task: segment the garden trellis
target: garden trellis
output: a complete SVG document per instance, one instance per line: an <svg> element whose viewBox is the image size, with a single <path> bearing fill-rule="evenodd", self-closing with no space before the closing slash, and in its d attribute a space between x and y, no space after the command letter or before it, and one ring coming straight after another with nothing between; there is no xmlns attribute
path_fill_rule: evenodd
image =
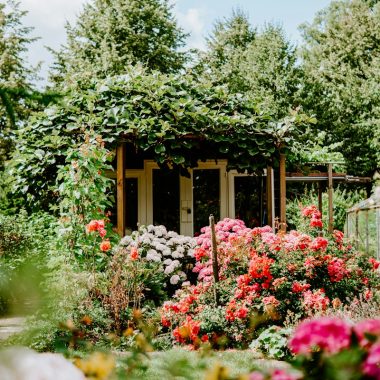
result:
<svg viewBox="0 0 380 380"><path fill-rule="evenodd" d="M354 241L356 248L376 257L378 259L380 256L380 186L377 186L372 196L367 199L362 201L355 205L347 211L346 233L349 238Z"/></svg>

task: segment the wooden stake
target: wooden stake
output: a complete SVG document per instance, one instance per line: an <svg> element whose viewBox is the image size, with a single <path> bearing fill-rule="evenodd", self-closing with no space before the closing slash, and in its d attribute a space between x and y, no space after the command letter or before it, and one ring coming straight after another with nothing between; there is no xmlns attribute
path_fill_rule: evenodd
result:
<svg viewBox="0 0 380 380"><path fill-rule="evenodd" d="M212 261L214 280L214 292L215 304L218 305L219 303L219 299L217 290L216 285L219 281L219 271L217 255L217 243L215 229L215 220L213 215L211 214L209 217L210 228L211 232L211 237L212 257Z"/></svg>
<svg viewBox="0 0 380 380"><path fill-rule="evenodd" d="M320 181L318 184L318 208L322 216L323 212L322 199L323 193L322 188L322 184Z"/></svg>
<svg viewBox="0 0 380 380"><path fill-rule="evenodd" d="M273 202L273 193L274 189L273 182L273 168L270 166L267 167L266 187L266 191L267 197L266 196L267 202L267 224L273 228L274 228L274 222L273 211L274 207Z"/></svg>
<svg viewBox="0 0 380 380"><path fill-rule="evenodd" d="M285 232L286 230L286 158L285 154L280 154L280 229Z"/></svg>
<svg viewBox="0 0 380 380"><path fill-rule="evenodd" d="M126 195L125 174L126 152L126 143L121 143L117 148L117 194L117 232L121 238L125 235L126 222L125 224L126 216Z"/></svg>
<svg viewBox="0 0 380 380"><path fill-rule="evenodd" d="M332 165L330 162L328 165L328 197L329 215L328 213L329 218L328 225L328 229L329 233L333 233L333 184L332 169Z"/></svg>

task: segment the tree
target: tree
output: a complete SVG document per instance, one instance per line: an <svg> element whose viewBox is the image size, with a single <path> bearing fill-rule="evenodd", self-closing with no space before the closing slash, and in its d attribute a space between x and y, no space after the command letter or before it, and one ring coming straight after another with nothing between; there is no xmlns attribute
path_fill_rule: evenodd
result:
<svg viewBox="0 0 380 380"><path fill-rule="evenodd" d="M302 30L305 44L302 50L303 68L305 74L302 95L304 108L310 112L315 113L318 121L316 128L327 132L326 144L341 143L339 148L342 152L351 173L361 175L371 175L380 165L379 145L380 129L380 3L373 1L353 0L333 1L330 6L318 13L312 24L306 24L302 26Z"/></svg>
<svg viewBox="0 0 380 380"><path fill-rule="evenodd" d="M205 78L215 83L227 84L231 91L248 94L277 120L289 114L289 110L297 105L296 96L299 86L299 69L296 64L297 57L295 47L287 40L281 27L269 24L260 33L250 25L247 15L240 10L233 11L232 17L216 23L213 31L208 40L208 51L200 56L200 63L196 69Z"/></svg>
<svg viewBox="0 0 380 380"><path fill-rule="evenodd" d="M109 75L125 74L127 65L143 64L148 70L156 70L166 73L179 71L186 61L186 53L177 50L183 46L186 36L178 26L171 12L171 7L167 0L95 0L85 5L74 26L66 24L67 40L67 45L62 47L60 51L55 52L56 63L51 74L51 79L56 83L74 83L79 80L86 80L94 77L103 78Z"/></svg>
<svg viewBox="0 0 380 380"><path fill-rule="evenodd" d="M21 21L27 12L20 10L19 3L13 0L9 0L4 3L0 3L0 100L1 104L0 113L0 131L4 134L8 131L10 127L14 127L16 114L22 118L25 114L27 108L24 102L25 93L32 90L32 82L36 77L37 68L33 68L27 63L25 54L29 47L29 45L37 39L29 36L33 28L23 26Z"/></svg>
<svg viewBox="0 0 380 380"><path fill-rule="evenodd" d="M4 164L13 148L14 144L14 136L16 129L16 117L20 120L25 119L28 113L28 106L24 95L32 89L32 81L35 77L36 69L31 67L27 64L25 54L29 46L35 39L29 36L33 28L26 27L22 25L22 19L26 12L20 10L19 3L13 0L0 3L0 205L5 199L4 193L6 177L4 173Z"/></svg>
<svg viewBox="0 0 380 380"><path fill-rule="evenodd" d="M296 63L297 59L296 49L286 38L284 33L281 27L269 24L265 27L261 33L257 33L256 37L247 47L240 60L240 75L245 81L246 91L253 98L260 102L264 110L273 115L275 119L280 119L286 116L291 109L298 106L298 101L297 96L300 80L300 70Z"/></svg>
<svg viewBox="0 0 380 380"><path fill-rule="evenodd" d="M256 32L251 26L247 15L241 9L233 10L232 16L223 20L218 20L215 24L212 32L210 36L207 40L207 51L204 53L200 53L199 61L198 65L194 68L196 72L201 74L203 78L221 84L228 84L231 90L237 92L241 92L246 89L245 80L240 71L240 60L249 45L255 38Z"/></svg>

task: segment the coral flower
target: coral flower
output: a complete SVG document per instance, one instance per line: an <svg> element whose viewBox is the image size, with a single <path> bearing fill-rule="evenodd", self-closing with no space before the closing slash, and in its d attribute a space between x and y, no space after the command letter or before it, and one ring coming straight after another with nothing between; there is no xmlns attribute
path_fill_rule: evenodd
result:
<svg viewBox="0 0 380 380"><path fill-rule="evenodd" d="M91 220L89 224L86 225L86 228L87 232L92 232L97 231L99 227L98 222L97 220Z"/></svg>
<svg viewBox="0 0 380 380"><path fill-rule="evenodd" d="M321 219L313 218L315 217L311 218L310 223L309 222L310 227L318 228L322 228L323 226L322 220Z"/></svg>
<svg viewBox="0 0 380 380"><path fill-rule="evenodd" d="M104 252L106 252L110 250L111 248L111 244L109 240L108 239L103 241L100 244L100 250Z"/></svg>
<svg viewBox="0 0 380 380"><path fill-rule="evenodd" d="M130 253L129 258L130 256L131 261L132 259L133 261L138 259L139 257L139 253L137 248L136 247L132 247Z"/></svg>
<svg viewBox="0 0 380 380"><path fill-rule="evenodd" d="M328 244L328 240L322 237L318 237L314 239L310 245L310 248L315 251L320 250L325 250Z"/></svg>
<svg viewBox="0 0 380 380"><path fill-rule="evenodd" d="M103 228L101 228L97 231L99 232L99 236L103 238L107 233L107 231Z"/></svg>

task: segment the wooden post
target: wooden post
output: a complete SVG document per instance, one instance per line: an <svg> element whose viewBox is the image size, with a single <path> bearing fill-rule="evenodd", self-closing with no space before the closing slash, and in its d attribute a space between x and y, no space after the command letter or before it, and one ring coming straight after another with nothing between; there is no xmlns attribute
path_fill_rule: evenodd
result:
<svg viewBox="0 0 380 380"><path fill-rule="evenodd" d="M329 211L328 216L328 229L329 233L333 233L333 184L332 169L332 165L330 162L328 165L328 207Z"/></svg>
<svg viewBox="0 0 380 380"><path fill-rule="evenodd" d="M117 148L117 194L117 232L121 238L125 235L126 222L125 224L126 208L126 193L125 176L126 154L126 143L121 143Z"/></svg>
<svg viewBox="0 0 380 380"><path fill-rule="evenodd" d="M285 232L286 230L286 158L285 154L280 154L280 229Z"/></svg>
<svg viewBox="0 0 380 380"><path fill-rule="evenodd" d="M274 210L273 197L274 188L273 183L273 168L270 166L268 166L267 169L266 187L267 201L267 224L273 228L274 227L274 223L273 210Z"/></svg>
<svg viewBox="0 0 380 380"><path fill-rule="evenodd" d="M211 232L211 237L212 257L212 261L214 280L214 292L215 304L218 305L219 303L219 299L217 290L216 285L219 281L219 271L217 255L217 245L215 229L215 220L213 215L211 214L209 217L210 228Z"/></svg>
<svg viewBox="0 0 380 380"><path fill-rule="evenodd" d="M318 208L322 216L323 212L322 197L323 193L322 188L322 184L320 181L318 184Z"/></svg>

